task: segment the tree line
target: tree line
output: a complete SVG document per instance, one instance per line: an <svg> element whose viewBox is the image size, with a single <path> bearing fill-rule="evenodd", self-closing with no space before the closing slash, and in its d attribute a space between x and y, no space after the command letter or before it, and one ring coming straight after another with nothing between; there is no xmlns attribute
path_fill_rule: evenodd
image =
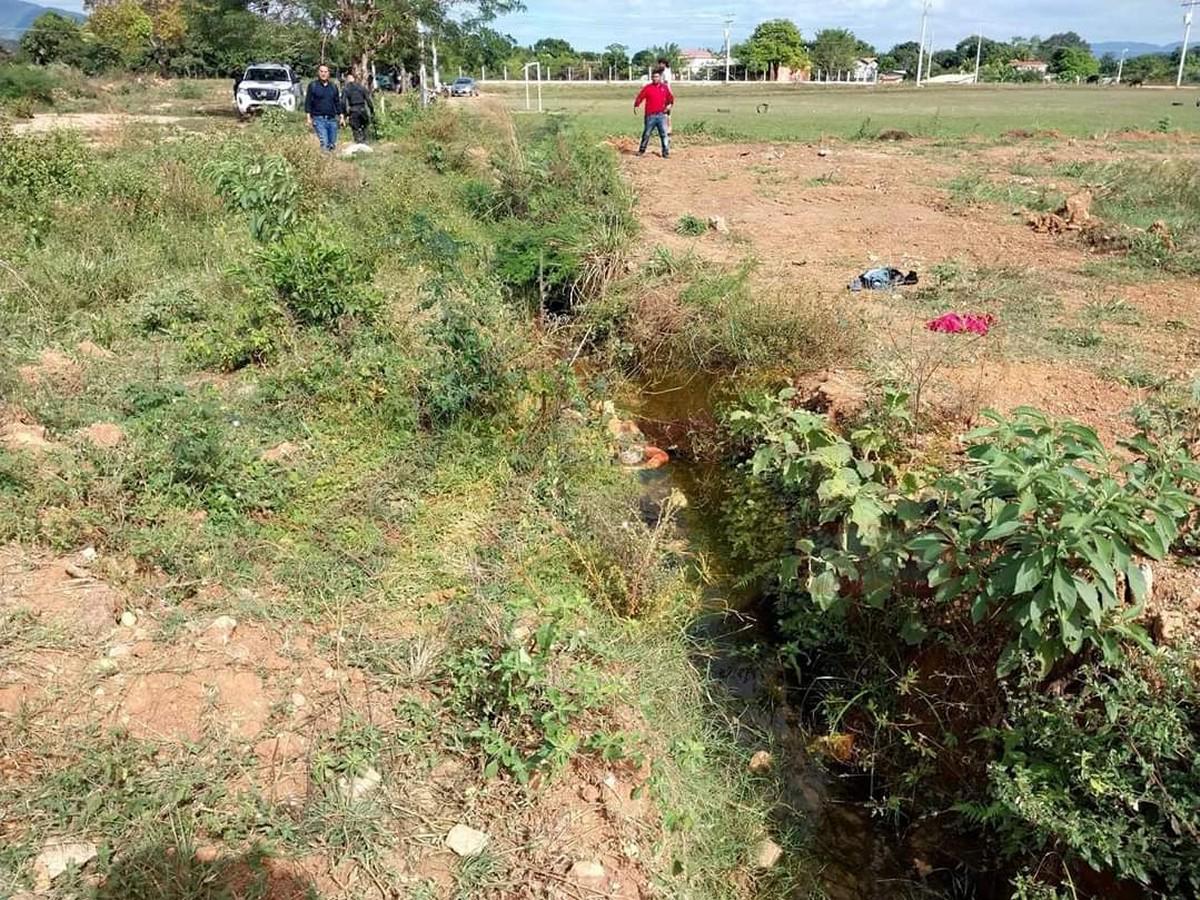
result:
<svg viewBox="0 0 1200 900"><path fill-rule="evenodd" d="M20 41L20 56L35 64L66 63L91 74L109 70L155 71L162 75L229 76L253 60L277 60L310 72L319 62L364 71L372 64L414 70L419 64L423 31L428 40L426 61L436 43L442 72L518 76L526 63L538 61L553 78L639 77L664 58L677 72L685 67L680 46L672 42L636 50L618 42L596 51L578 50L563 38L545 37L526 47L490 25L496 16L521 8L520 0L121 0L92 0L84 23L51 11L38 18ZM808 41L792 20L776 19L760 23L747 40L731 48L738 73L775 80L781 69L833 73L852 70L861 57L877 58L880 71L916 76L920 49L916 40L897 44L883 53L845 28L822 28ZM1071 31L1048 36L1014 37L1006 41L968 35L953 47L934 50L925 62L931 75L974 71L977 52L983 81L1002 82L1041 78L1040 73L1020 72L1011 65L1014 60L1045 61L1051 74L1068 81L1115 75L1120 61L1110 55L1098 59L1082 36ZM1172 79L1178 64L1178 51L1173 54L1151 54L1127 60L1123 75L1132 82ZM1200 80L1200 66L1188 66L1188 80ZM712 50L719 60L724 48Z"/></svg>

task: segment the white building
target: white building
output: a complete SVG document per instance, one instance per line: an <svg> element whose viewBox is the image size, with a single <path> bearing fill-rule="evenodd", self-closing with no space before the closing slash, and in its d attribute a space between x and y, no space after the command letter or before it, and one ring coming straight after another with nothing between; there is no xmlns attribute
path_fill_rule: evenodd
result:
<svg viewBox="0 0 1200 900"><path fill-rule="evenodd" d="M710 51L702 49L689 49L681 51L680 56L683 61L685 69L690 77L702 76L708 70L724 66L724 58L716 56Z"/></svg>

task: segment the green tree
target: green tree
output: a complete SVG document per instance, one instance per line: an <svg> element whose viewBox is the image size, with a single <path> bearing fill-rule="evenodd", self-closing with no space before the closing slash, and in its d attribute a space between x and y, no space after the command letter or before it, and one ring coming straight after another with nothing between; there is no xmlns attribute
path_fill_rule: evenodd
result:
<svg viewBox="0 0 1200 900"><path fill-rule="evenodd" d="M551 58L574 56L575 51L569 42L560 38L543 38L534 43L532 49L537 56Z"/></svg>
<svg viewBox="0 0 1200 900"><path fill-rule="evenodd" d="M455 45L459 57L463 65L472 70L480 70L485 67L493 71L499 71L517 47L516 42L510 35L504 34L488 27L482 27L475 30L468 30L456 36Z"/></svg>
<svg viewBox="0 0 1200 900"><path fill-rule="evenodd" d="M857 59L871 52L872 48L862 42L848 29L824 29L816 34L811 50L812 64L821 71L830 72L844 71L852 69Z"/></svg>
<svg viewBox="0 0 1200 900"><path fill-rule="evenodd" d="M1064 47L1055 51L1050 62L1050 72L1056 75L1063 80L1085 80L1091 76L1100 74L1100 63L1089 50L1082 49L1075 47Z"/></svg>
<svg viewBox="0 0 1200 900"><path fill-rule="evenodd" d="M812 66L800 30L790 19L776 19L760 23L747 41L736 48L735 55L743 65L756 72L766 72L769 79L776 80L781 65L796 70L806 70Z"/></svg>
<svg viewBox="0 0 1200 900"><path fill-rule="evenodd" d="M41 65L57 62L77 65L83 46L83 32L79 22L52 11L40 15L25 33L20 42L20 48L23 54L36 64Z"/></svg>
<svg viewBox="0 0 1200 900"><path fill-rule="evenodd" d="M136 0L117 0L98 5L93 8L87 24L87 30L99 44L112 51L121 64L129 69L142 62L150 49L154 26L150 17Z"/></svg>
<svg viewBox="0 0 1200 900"><path fill-rule="evenodd" d="M601 59L602 64L607 68L615 69L618 74L622 74L626 72L630 63L627 46L618 43L614 43L607 46Z"/></svg>
<svg viewBox="0 0 1200 900"><path fill-rule="evenodd" d="M1064 48L1072 48L1082 50L1091 53L1091 45L1078 34L1072 31L1054 34L1042 41L1042 48L1052 53L1057 50Z"/></svg>
<svg viewBox="0 0 1200 900"><path fill-rule="evenodd" d="M904 71L908 77L915 77L918 62L919 44L913 40L896 45L880 58L880 71Z"/></svg>

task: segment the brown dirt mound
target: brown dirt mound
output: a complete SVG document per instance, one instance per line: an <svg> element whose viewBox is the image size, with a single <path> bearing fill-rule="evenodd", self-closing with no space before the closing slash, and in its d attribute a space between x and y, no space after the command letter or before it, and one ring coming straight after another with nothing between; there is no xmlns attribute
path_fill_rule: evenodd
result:
<svg viewBox="0 0 1200 900"><path fill-rule="evenodd" d="M628 137L608 138L604 143L611 147L622 155L635 155L638 150L638 143L633 139Z"/></svg>
<svg viewBox="0 0 1200 900"><path fill-rule="evenodd" d="M897 142L909 140L913 138L912 134L906 131L899 129L888 129L880 132L877 136L877 140L887 142L885 141Z"/></svg>

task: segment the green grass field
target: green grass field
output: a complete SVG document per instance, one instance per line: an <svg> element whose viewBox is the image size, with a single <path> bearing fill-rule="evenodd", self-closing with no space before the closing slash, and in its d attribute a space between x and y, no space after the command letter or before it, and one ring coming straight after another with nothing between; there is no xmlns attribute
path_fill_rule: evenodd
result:
<svg viewBox="0 0 1200 900"><path fill-rule="evenodd" d="M707 132L719 137L741 137L768 140L814 140L826 136L844 137L871 136L885 129L900 129L924 137L998 136L1011 129L1052 130L1075 137L1129 130L1200 130L1200 111L1195 107L1196 92L1125 88L1020 86L889 87L885 88L790 86L745 84L728 86L678 84L674 128ZM546 112L574 114L584 126L605 134L635 132L640 118L631 110L636 85L592 86L584 84L544 83L543 101ZM485 93L502 97L515 110L525 109L524 83L486 86ZM768 113L756 112L761 103L770 104Z"/></svg>

